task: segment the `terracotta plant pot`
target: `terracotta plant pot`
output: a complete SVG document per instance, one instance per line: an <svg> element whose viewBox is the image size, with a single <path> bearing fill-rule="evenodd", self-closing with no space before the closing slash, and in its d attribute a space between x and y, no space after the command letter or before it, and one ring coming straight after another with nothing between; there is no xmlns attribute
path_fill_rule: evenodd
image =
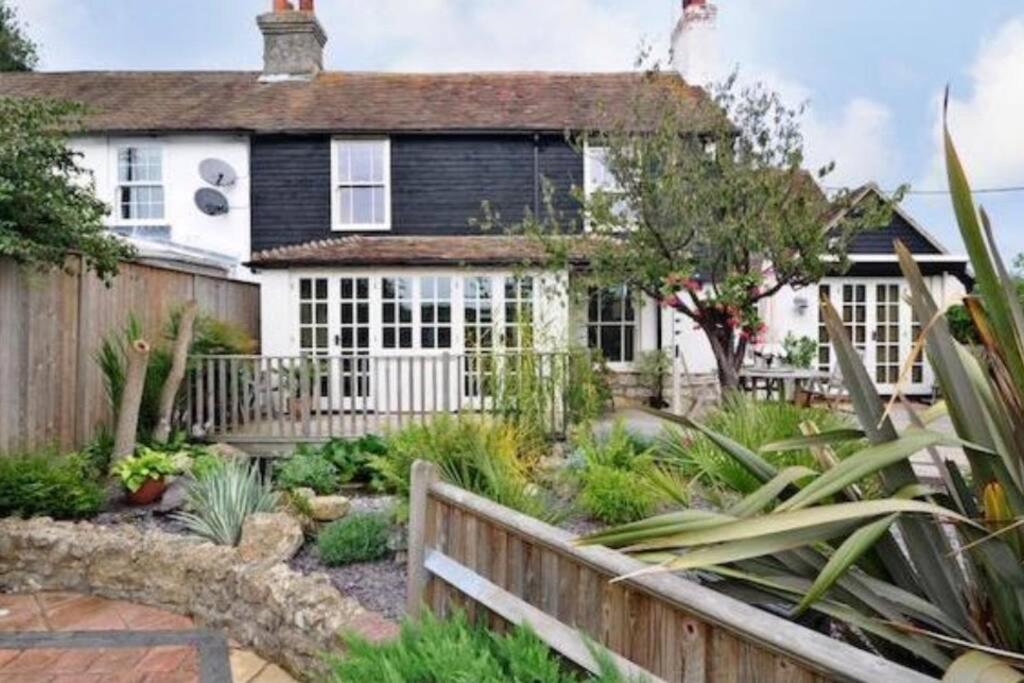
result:
<svg viewBox="0 0 1024 683"><path fill-rule="evenodd" d="M129 492L127 499L131 505L141 506L151 504L159 500L166 490L167 486L164 478L154 479L152 478L145 481L143 485L134 492Z"/></svg>

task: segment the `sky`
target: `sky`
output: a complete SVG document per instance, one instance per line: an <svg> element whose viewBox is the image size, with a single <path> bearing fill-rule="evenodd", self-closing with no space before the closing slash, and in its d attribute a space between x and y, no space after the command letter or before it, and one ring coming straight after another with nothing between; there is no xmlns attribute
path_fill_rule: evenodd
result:
<svg viewBox="0 0 1024 683"><path fill-rule="evenodd" d="M852 187L873 180L886 190L908 182L914 192L904 202L910 213L954 252L963 251L947 194L940 144L942 91L951 86L950 124L974 189L1024 188L1024 0L718 0L717 68L721 75L738 68L742 81L763 81L793 105L808 104L803 123L809 166L837 163L824 185ZM665 56L681 0L317 0L317 12L328 34L327 68L341 70L629 70L643 44L649 45L656 56ZM121 69L260 69L262 48L254 17L271 6L268 0L10 0L40 47L42 70ZM1024 192L979 193L977 197L993 218L997 239L1007 258L1024 251Z"/></svg>

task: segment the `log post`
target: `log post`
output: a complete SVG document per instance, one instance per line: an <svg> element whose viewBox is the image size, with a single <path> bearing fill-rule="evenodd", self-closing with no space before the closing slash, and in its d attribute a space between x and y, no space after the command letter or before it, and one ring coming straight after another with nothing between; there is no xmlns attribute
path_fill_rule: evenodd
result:
<svg viewBox="0 0 1024 683"><path fill-rule="evenodd" d="M140 406L145 382L150 346L145 340L137 339L127 349L127 363L126 378L119 407L112 461L115 463L122 459L131 456L134 450Z"/></svg>
<svg viewBox="0 0 1024 683"><path fill-rule="evenodd" d="M418 459L412 466L409 510L410 514L408 540L406 614L411 618L418 616L425 598L425 591L430 576L425 566L428 520L429 490L431 485L440 480L439 469L436 464Z"/></svg>
<svg viewBox="0 0 1024 683"><path fill-rule="evenodd" d="M187 367L188 354L192 339L194 323L198 312L198 304L194 299L186 304L182 310L172 353L172 364L168 375L163 385L159 399L158 420L154 434L155 441L163 443L167 442L170 435L171 423L176 398Z"/></svg>

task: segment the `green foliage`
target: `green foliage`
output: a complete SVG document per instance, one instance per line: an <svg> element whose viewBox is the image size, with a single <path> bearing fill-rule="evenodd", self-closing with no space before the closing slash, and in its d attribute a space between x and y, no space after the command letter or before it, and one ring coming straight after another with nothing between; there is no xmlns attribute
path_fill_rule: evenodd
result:
<svg viewBox="0 0 1024 683"><path fill-rule="evenodd" d="M385 556L388 550L388 542L391 526L389 516L381 513L361 512L354 512L343 518L329 524L320 531L317 537L317 541L320 558L327 566L336 566L358 562L377 560Z"/></svg>
<svg viewBox="0 0 1024 683"><path fill-rule="evenodd" d="M24 29L19 23L15 10L8 4L7 0L0 0L0 71L31 71L38 61L37 48L35 44L25 33Z"/></svg>
<svg viewBox="0 0 1024 683"><path fill-rule="evenodd" d="M639 376L642 386L649 392L655 407L662 407L664 403L664 390L665 378L671 369L671 362L667 353L663 350L653 350L640 353L637 357L635 364L635 369Z"/></svg>
<svg viewBox="0 0 1024 683"><path fill-rule="evenodd" d="M590 516L607 524L621 524L635 521L651 516L660 500L641 473L600 465L594 465L587 468L583 476L583 486L580 499L581 506Z"/></svg>
<svg viewBox="0 0 1024 683"><path fill-rule="evenodd" d="M566 395L566 407L570 424L586 424L606 413L612 403L612 392L610 384L610 371L604 358L600 351L576 347L569 350Z"/></svg>
<svg viewBox="0 0 1024 683"><path fill-rule="evenodd" d="M447 481L529 515L550 520L557 519L563 512L553 504L548 494L533 483L532 476L541 451L535 435L514 424L510 424L498 419L438 415L428 422L409 426L389 436L387 454L373 458L372 466L376 472L375 485L381 489L395 492L408 499L412 464L418 459L436 463Z"/></svg>
<svg viewBox="0 0 1024 683"><path fill-rule="evenodd" d="M802 408L789 403L772 401L759 401L746 395L734 394L725 398L722 407L706 417L703 422L706 427L755 451L768 444L773 443L800 433L800 424L811 421L823 432L852 426L850 420L841 414L821 408ZM761 483L744 466L719 448L705 435L688 433L675 429L667 429L658 441L659 457L667 465L675 467L710 491L719 490L748 494L757 489ZM807 448L763 455L772 466L782 469L791 466L799 466L815 469L822 467ZM843 458L855 450L858 445L851 443L839 446L838 457Z"/></svg>
<svg viewBox="0 0 1024 683"><path fill-rule="evenodd" d="M82 109L75 104L39 99L0 98L0 254L33 269L47 270L65 267L68 254L75 251L83 256L86 266L107 282L116 275L119 261L130 257L135 252L128 244L105 229L104 222L108 209L95 195L93 177L78 164L78 156L68 148L69 133L77 128Z"/></svg>
<svg viewBox="0 0 1024 683"><path fill-rule="evenodd" d="M171 458L167 453L140 446L135 455L123 459L113 465L111 469L111 475L119 478L127 490L134 493L147 481L151 479L162 479L169 475L176 474L180 471Z"/></svg>
<svg viewBox="0 0 1024 683"><path fill-rule="evenodd" d="M341 482L336 468L328 459L318 452L313 451L299 450L291 457L277 465L275 469L275 483L280 488L288 490L304 487L311 488L319 494L330 494L337 491Z"/></svg>
<svg viewBox="0 0 1024 683"><path fill-rule="evenodd" d="M59 519L78 519L92 516L99 512L105 501L105 495L102 487L92 475L91 466L87 458L77 455L61 456L55 453L38 453L0 457L0 516L47 516Z"/></svg>
<svg viewBox="0 0 1024 683"><path fill-rule="evenodd" d="M188 512L175 513L174 518L183 523L191 532L222 545L237 546L245 519L252 513L273 511L277 506L279 498L270 485L261 475L257 464L241 460L225 460L220 468L212 471L205 477L189 479L186 497Z"/></svg>
<svg viewBox="0 0 1024 683"><path fill-rule="evenodd" d="M787 332L786 336L783 342L784 358L786 364L799 368L811 368L817 354L818 346L817 342L812 338L805 336L796 337L792 332Z"/></svg>
<svg viewBox="0 0 1024 683"><path fill-rule="evenodd" d="M607 524L620 524L635 521L651 514L662 499L648 479L648 474L653 470L653 447L629 432L623 421L619 419L608 434L602 437L595 436L588 430L583 431L573 455L571 471L580 488L579 504L588 515Z"/></svg>
<svg viewBox="0 0 1024 683"><path fill-rule="evenodd" d="M98 479L106 475L109 471L114 445L114 435L109 429L101 428L94 439L81 449L80 454L87 464L93 477Z"/></svg>
<svg viewBox="0 0 1024 683"><path fill-rule="evenodd" d="M861 426L861 432L816 433L813 429L764 450L781 451L832 444L864 434L870 444L820 473L800 468L776 469L755 452L700 425L692 424L750 472L762 486L744 500L711 517L689 511L596 535L587 542L654 550L665 560L659 570L703 569L720 575L716 586L759 604L789 607L794 616L810 609L846 625L873 649L931 671L947 670L946 680L961 683L1022 680L1020 652L1024 649L1024 365L1024 312L1013 279L999 256L987 215L977 207L947 127L944 140L951 199L977 281L977 294L964 300L984 353L972 353L956 340L912 253L900 242L895 251L909 290L908 300L918 320L927 321L926 349L946 399L919 415L913 426L898 432L836 310L825 301L821 312ZM913 454L938 446L962 449L970 472L966 477L954 461L946 465L938 491L921 483L908 460ZM880 478L885 497L866 501L857 487L870 475ZM957 437L927 429L928 424L948 413Z"/></svg>
<svg viewBox="0 0 1024 683"><path fill-rule="evenodd" d="M278 464L275 473L276 484L283 489L306 487L311 488L319 494L335 493L342 485L353 481L369 483L376 473L371 464L373 458L385 455L387 451L387 442L375 435L366 435L357 439L345 439L337 438L317 446L303 444L298 447L292 457Z"/></svg>
<svg viewBox="0 0 1024 683"><path fill-rule="evenodd" d="M599 676L581 676L569 670L546 645L527 628L517 627L504 634L490 633L480 627L471 625L463 613L457 613L445 621L426 613L418 622L404 621L398 639L382 643L372 643L355 634L345 635L345 656L329 656L329 683L362 683L369 681L384 683L578 683L627 683L627 679L617 672L605 653L594 651L602 670Z"/></svg>

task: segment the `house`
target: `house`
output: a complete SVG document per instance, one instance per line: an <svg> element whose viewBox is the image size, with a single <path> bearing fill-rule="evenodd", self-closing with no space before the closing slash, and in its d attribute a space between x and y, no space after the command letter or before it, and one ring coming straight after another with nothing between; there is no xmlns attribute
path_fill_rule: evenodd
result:
<svg viewBox="0 0 1024 683"><path fill-rule="evenodd" d="M445 380L444 405L481 398L479 356L533 347L556 352L576 342L601 350L627 393L636 382L632 367L641 351L673 347L686 361L690 375L713 384L713 359L702 335L650 300L634 300L621 291L597 292L587 301L575 301L564 292L569 273L543 270L536 246L524 239L489 233L476 224L486 200L511 223L527 209L542 212L542 185L551 183L555 208L573 221L579 211L570 189L605 187L608 175L599 149L577 149L566 134L600 129L621 118L640 77L632 73L471 73L425 74L326 72L322 67L327 35L308 0L295 9L285 0L274 0L273 10L257 18L266 45L262 72L95 72L0 74L0 96L50 95L85 102L90 108L85 131L73 141L96 178L97 193L112 204L111 228L136 242L148 259L184 261L257 279L262 287L262 352L267 356L344 356L337 389L341 411L385 392L411 407L416 395L435 397L419 408L438 409L437 377L400 381L395 369L371 373L371 358L460 359ZM852 273L799 292L781 292L764 311L775 336L789 331L820 338L814 300L826 291L845 315L867 362L877 365L880 388L889 387L915 333L887 238L899 234L930 264L933 287L940 298L952 291L965 262L952 256L900 210L889 227L857 241ZM658 85L673 90L684 112L707 106L707 96L677 75L664 74ZM709 2L685 0L683 22L714 20ZM930 391L930 371L922 368L914 387ZM831 353L823 341L818 363L831 365Z"/></svg>

